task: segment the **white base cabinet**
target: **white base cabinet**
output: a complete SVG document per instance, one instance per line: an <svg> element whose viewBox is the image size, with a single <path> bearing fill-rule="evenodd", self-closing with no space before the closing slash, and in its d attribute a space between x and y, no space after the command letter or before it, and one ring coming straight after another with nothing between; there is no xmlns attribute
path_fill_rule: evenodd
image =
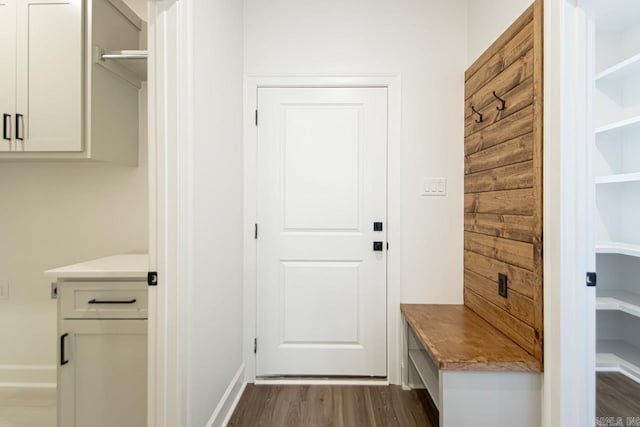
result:
<svg viewBox="0 0 640 427"><path fill-rule="evenodd" d="M59 279L57 283L58 305L58 360L58 426L63 427L137 427L146 426L147 408L147 286L145 281L119 280L69 280Z"/></svg>
<svg viewBox="0 0 640 427"><path fill-rule="evenodd" d="M147 348L147 320L63 320L62 325L59 378L59 426L70 427L137 427L146 426Z"/></svg>

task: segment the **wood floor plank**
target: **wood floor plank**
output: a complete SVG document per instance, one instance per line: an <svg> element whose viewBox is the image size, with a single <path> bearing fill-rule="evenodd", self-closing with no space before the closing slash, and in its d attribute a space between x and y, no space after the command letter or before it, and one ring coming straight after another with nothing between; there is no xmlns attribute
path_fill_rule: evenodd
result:
<svg viewBox="0 0 640 427"><path fill-rule="evenodd" d="M596 413L598 417L622 417L624 421L628 417L640 417L640 384L639 384L620 373L598 372L596 378L597 399L596 406Z"/></svg>
<svg viewBox="0 0 640 427"><path fill-rule="evenodd" d="M355 426L406 427L418 426L437 427L435 423L431 422L417 391L404 391L400 386L333 386L313 385L289 386L248 384L234 412L228 425L237 427L272 426L325 426L348 427Z"/></svg>

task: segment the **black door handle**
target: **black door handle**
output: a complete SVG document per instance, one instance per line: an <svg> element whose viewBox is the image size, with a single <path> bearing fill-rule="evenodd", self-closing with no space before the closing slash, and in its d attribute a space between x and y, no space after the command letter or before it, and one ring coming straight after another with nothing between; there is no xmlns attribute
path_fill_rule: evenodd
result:
<svg viewBox="0 0 640 427"><path fill-rule="evenodd" d="M11 141L11 114L5 114L7 113L3 114L3 139L6 140Z"/></svg>
<svg viewBox="0 0 640 427"><path fill-rule="evenodd" d="M64 333L60 338L60 362L61 366L62 366L68 363L69 361L65 356L65 340L67 336L68 338L69 333Z"/></svg>
<svg viewBox="0 0 640 427"><path fill-rule="evenodd" d="M373 244L373 251L383 251L383 242L379 241L374 241Z"/></svg>
<svg viewBox="0 0 640 427"><path fill-rule="evenodd" d="M16 114L16 125L15 123L16 129L16 140L24 141L24 124L23 115L21 114ZM22 123L22 135L20 132L20 126Z"/></svg>
<svg viewBox="0 0 640 427"><path fill-rule="evenodd" d="M132 304L136 302L138 300L134 299L123 301L103 300L104 301L93 299L89 301L88 300L88 304Z"/></svg>

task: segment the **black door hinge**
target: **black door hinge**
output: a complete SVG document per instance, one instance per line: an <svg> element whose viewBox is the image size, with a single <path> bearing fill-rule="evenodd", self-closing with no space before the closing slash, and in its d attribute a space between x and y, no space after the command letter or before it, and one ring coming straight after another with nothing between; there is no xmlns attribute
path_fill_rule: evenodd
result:
<svg viewBox="0 0 640 427"><path fill-rule="evenodd" d="M258 126L258 111L256 108L255 113L255 125Z"/></svg>
<svg viewBox="0 0 640 427"><path fill-rule="evenodd" d="M597 276L596 272L587 272L586 275L586 285L589 287L595 287L597 283Z"/></svg>
<svg viewBox="0 0 640 427"><path fill-rule="evenodd" d="M254 354L258 353L257 352L257 338L254 338Z"/></svg>
<svg viewBox="0 0 640 427"><path fill-rule="evenodd" d="M148 272L147 279L148 286L157 286L158 282L158 273L156 272Z"/></svg>
<svg viewBox="0 0 640 427"><path fill-rule="evenodd" d="M258 235L258 225L257 223L253 225L255 226L254 230L254 239L256 239L257 241Z"/></svg>

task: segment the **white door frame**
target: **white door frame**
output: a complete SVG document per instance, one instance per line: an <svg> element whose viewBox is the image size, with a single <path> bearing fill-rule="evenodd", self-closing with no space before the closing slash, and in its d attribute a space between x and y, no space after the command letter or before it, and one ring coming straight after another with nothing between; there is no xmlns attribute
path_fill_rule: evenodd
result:
<svg viewBox="0 0 640 427"><path fill-rule="evenodd" d="M591 0L545 1L545 118L544 127L545 213L545 349L544 426L586 425L594 421L593 384L587 380L594 370L592 333L594 326L588 319L593 316L593 291L584 287L584 274L588 266L590 237L578 239L585 232L584 225L574 222L585 212L588 178L582 174L587 147L576 143L577 138L593 125L586 116L573 113L573 108L589 100L583 88L569 85L581 60L568 54L572 49L578 57L587 53L575 24L585 21L584 13L575 4L590 6ZM149 0L149 98L150 190L157 189L150 196L151 225L150 230L150 269L156 268L160 275L160 285L157 290L150 289L149 309L150 323L149 350L149 426L180 426L182 393L180 386L181 373L178 349L179 300L177 296L177 257L167 252L176 248L177 228L179 143L182 138L177 129L181 108L186 105L186 96L179 90L185 83L178 78L181 59L178 46L186 34L186 28L180 26L186 13L179 8L184 2L177 0ZM245 210L244 349L247 381L255 381L255 361L253 349L256 322L255 243L252 232L255 219L255 128L253 122L257 87L336 86L381 86L389 88L389 167L388 210L390 251L388 255L389 325L388 343L389 383L399 383L401 358L400 295L400 109L401 87L399 75L364 77L245 77Z"/></svg>
<svg viewBox="0 0 640 427"><path fill-rule="evenodd" d="M387 379L381 383L399 384L402 342L400 308L401 283L400 278L400 229L401 209L400 179L401 163L401 78L397 73L389 75L336 77L332 76L245 76L244 93L245 98L244 125L244 145L245 155L244 174L245 206L244 263L244 340L245 378L247 382L255 382L255 355L253 351L257 325L257 267L257 247L254 235L254 225L256 221L257 196L256 175L257 165L256 158L257 130L255 123L255 112L257 108L257 92L259 88L336 87L358 88L377 87L388 88L388 118L387 173L388 182L387 195L387 237L389 244L387 259Z"/></svg>
<svg viewBox="0 0 640 427"><path fill-rule="evenodd" d="M148 98L149 182L149 270L158 272L159 282L157 287L149 287L148 386L147 425L151 427L178 427L184 425L185 416L183 402L186 397L183 388L184 356L181 351L182 319L186 312L181 309L180 268L188 254L180 247L180 205L183 183L181 171L189 136L180 131L189 124L183 125L188 114L189 93L186 79L179 78L190 64L186 60L186 52L189 2L174 0L148 0L149 21L148 26Z"/></svg>
<svg viewBox="0 0 640 427"><path fill-rule="evenodd" d="M544 251L545 365L543 396L543 425L548 427L576 425L595 425L595 289L586 287L585 277L586 271L593 271L595 258L594 251L593 223L590 211L593 207L593 179L590 175L590 155L594 128L590 109L593 87L592 53L588 49L593 36L590 19L592 0L544 1Z"/></svg>

